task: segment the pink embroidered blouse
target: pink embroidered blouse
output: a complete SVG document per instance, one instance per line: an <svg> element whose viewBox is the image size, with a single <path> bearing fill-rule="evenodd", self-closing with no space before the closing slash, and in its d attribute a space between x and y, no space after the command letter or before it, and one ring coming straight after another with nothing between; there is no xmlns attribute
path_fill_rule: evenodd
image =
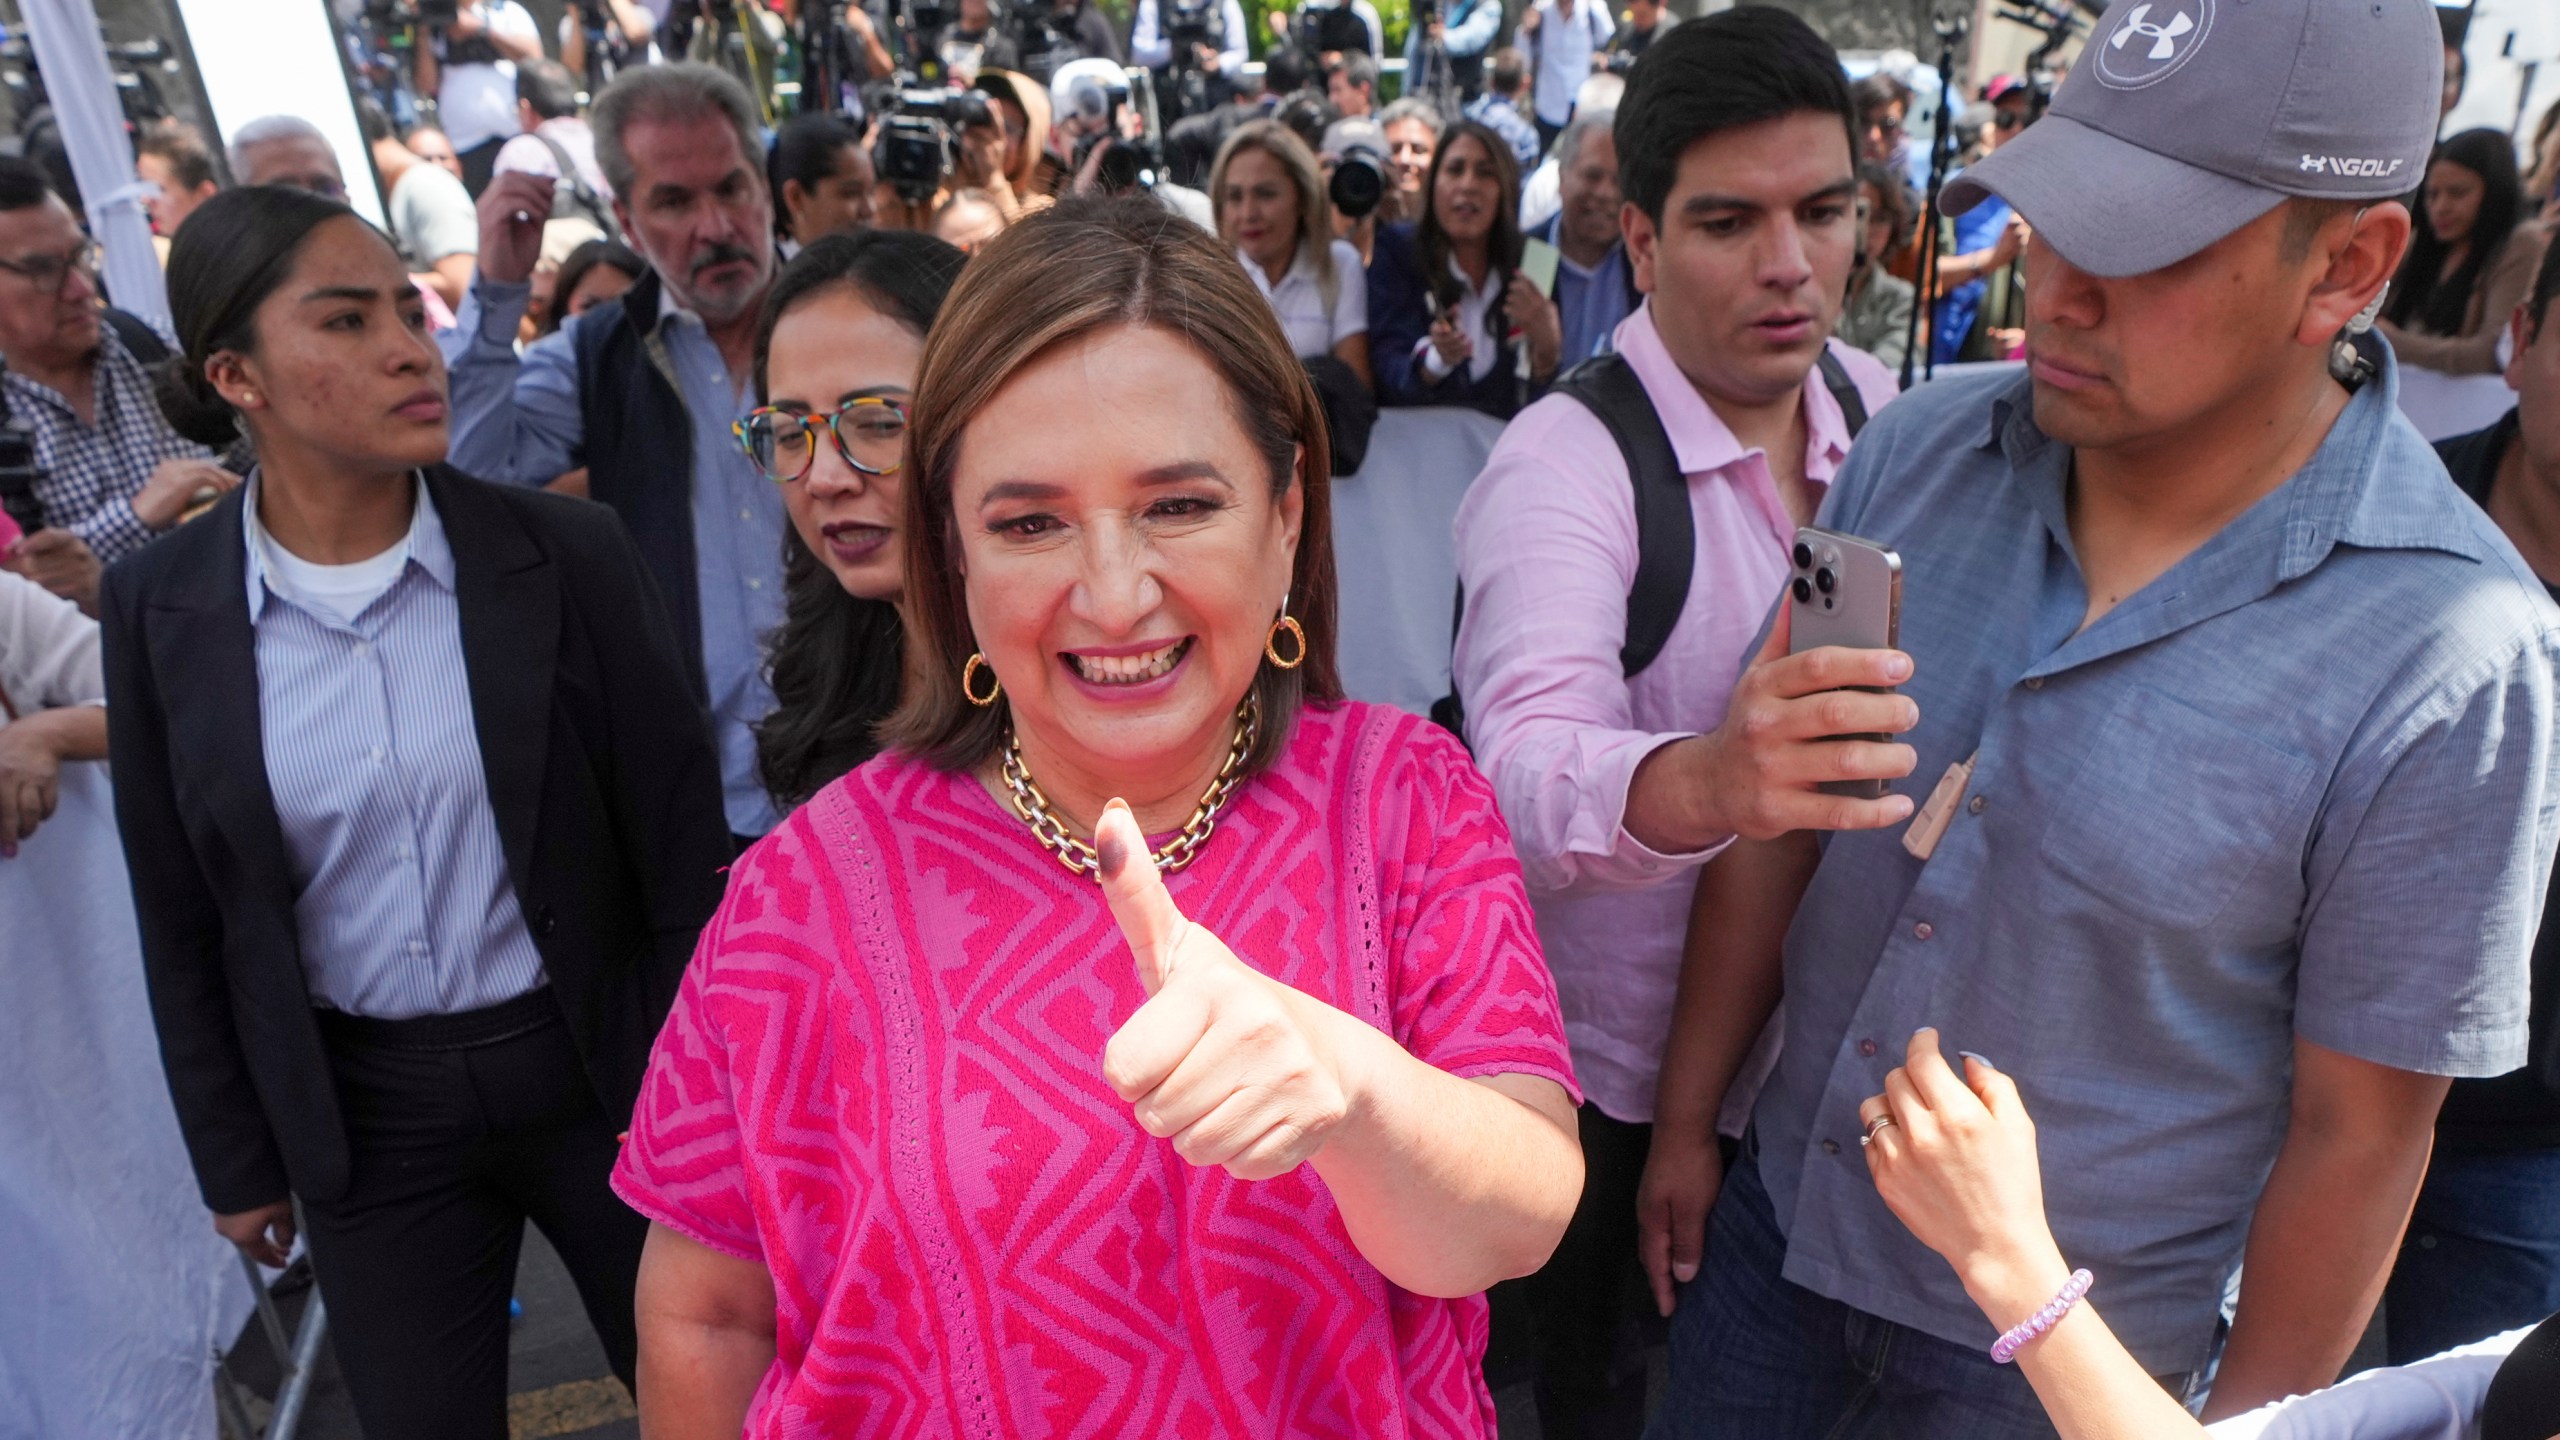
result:
<svg viewBox="0 0 2560 1440"><path fill-rule="evenodd" d="M1445 1301L1402 1292L1359 1255L1312 1167L1257 1184L1191 1165L1142 1130L1099 1073L1104 1044L1143 998L1127 949L1092 881L1069 875L977 781L885 755L823 792L741 860L662 1034L613 1184L652 1220L774 1273L779 1348L746 1427L751 1437L1491 1436L1494 1410L1479 1373L1487 1325L1482 1297ZM1444 733L1399 711L1353 703L1303 714L1281 762L1237 791L1196 863L1167 879L1177 903L1249 963L1390 1033L1412 1054L1458 1077L1528 1073L1574 1088L1557 1007L1508 835L1485 782Z"/></svg>

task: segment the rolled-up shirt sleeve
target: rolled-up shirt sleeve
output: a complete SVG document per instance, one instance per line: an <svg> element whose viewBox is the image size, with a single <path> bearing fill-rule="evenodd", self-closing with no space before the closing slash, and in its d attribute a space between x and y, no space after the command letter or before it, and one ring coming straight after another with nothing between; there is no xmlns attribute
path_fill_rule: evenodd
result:
<svg viewBox="0 0 2560 1440"><path fill-rule="evenodd" d="M2560 655L2548 624L2495 658L2448 634L2446 652L2472 651L2467 672L2430 687L2385 723L2340 772L2313 841L2295 1023L2297 1033L2325 1047L2394 1068L2439 1075L2484 1077L2502 1074L2526 1062L2530 959L2560 838L2560 769L2554 758L2554 674Z"/></svg>
<svg viewBox="0 0 2560 1440"><path fill-rule="evenodd" d="M530 292L529 284L479 281L470 290L455 328L442 338L451 375L453 424L450 464L485 481L531 486L545 485L583 463L583 424L572 323L534 343L519 359L514 341Z"/></svg>
<svg viewBox="0 0 2560 1440"><path fill-rule="evenodd" d="M1638 728L1620 656L1638 551L1631 492L1617 448L1601 423L1572 401L1555 398L1516 420L1464 501L1454 525L1465 607L1453 657L1454 680L1467 708L1467 732L1511 829L1528 886L1542 892L1605 891L1649 885L1696 866L1714 851L1663 855L1637 840L1623 823L1635 770L1651 752L1694 733Z"/></svg>

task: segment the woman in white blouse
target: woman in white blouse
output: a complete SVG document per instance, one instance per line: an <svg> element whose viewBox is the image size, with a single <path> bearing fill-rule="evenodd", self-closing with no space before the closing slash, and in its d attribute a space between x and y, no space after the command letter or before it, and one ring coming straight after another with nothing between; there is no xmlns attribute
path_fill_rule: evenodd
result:
<svg viewBox="0 0 2560 1440"><path fill-rule="evenodd" d="M62 763L106 759L107 738L97 625L76 608L13 572L0 571L0 859L14 858L18 845L55 813Z"/></svg>
<svg viewBox="0 0 2560 1440"><path fill-rule="evenodd" d="M1369 356L1366 283L1358 252L1348 243L1332 239L1331 209L1315 155L1297 135L1277 121L1246 122L1229 136L1215 159L1209 187L1218 234L1236 249L1238 258L1276 312L1295 353L1303 360L1329 355L1349 366L1366 386L1374 383Z"/></svg>

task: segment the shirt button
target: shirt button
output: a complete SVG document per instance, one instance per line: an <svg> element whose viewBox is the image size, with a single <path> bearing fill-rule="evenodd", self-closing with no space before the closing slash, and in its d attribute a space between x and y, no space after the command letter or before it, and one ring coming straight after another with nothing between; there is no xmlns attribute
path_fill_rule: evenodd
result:
<svg viewBox="0 0 2560 1440"><path fill-rule="evenodd" d="M1970 801L1968 807L1969 812L1976 815L1982 814L1987 806L1987 798L1982 796L1975 796Z"/></svg>
<svg viewBox="0 0 2560 1440"><path fill-rule="evenodd" d="M1934 933L1933 927L1926 921L1915 924L1913 931L1915 938L1926 942Z"/></svg>
<svg viewBox="0 0 2560 1440"><path fill-rule="evenodd" d="M360 658L369 657L372 652L372 648L369 643L359 641L355 646L354 651L355 655Z"/></svg>
<svg viewBox="0 0 2560 1440"><path fill-rule="evenodd" d="M1840 1145L1834 1140L1826 1139L1820 1142L1821 1148L1826 1155L1836 1155L1840 1153Z"/></svg>
<svg viewBox="0 0 2560 1440"><path fill-rule="evenodd" d="M752 590L761 590L761 578L750 577L747 581L747 586Z"/></svg>
<svg viewBox="0 0 2560 1440"><path fill-rule="evenodd" d="M753 510L745 509L740 510L740 519L752 521L754 518Z"/></svg>
<svg viewBox="0 0 2560 1440"><path fill-rule="evenodd" d="M428 949L424 942L414 940L409 942L408 949L412 955L424 955Z"/></svg>
<svg viewBox="0 0 2560 1440"><path fill-rule="evenodd" d="M386 758L386 751L384 747L378 745L371 748L370 756L377 763L383 762Z"/></svg>
<svg viewBox="0 0 2560 1440"><path fill-rule="evenodd" d="M405 843L396 846L397 857L405 860L412 858L414 853L412 847Z"/></svg>
<svg viewBox="0 0 2560 1440"><path fill-rule="evenodd" d="M2024 683L2026 688L2032 691L2043 689L2044 681L2043 677L2028 677Z"/></svg>
<svg viewBox="0 0 2560 1440"><path fill-rule="evenodd" d="M1871 1039L1863 1039L1859 1042L1858 1049L1861 1056L1872 1058L1878 1053L1878 1045Z"/></svg>

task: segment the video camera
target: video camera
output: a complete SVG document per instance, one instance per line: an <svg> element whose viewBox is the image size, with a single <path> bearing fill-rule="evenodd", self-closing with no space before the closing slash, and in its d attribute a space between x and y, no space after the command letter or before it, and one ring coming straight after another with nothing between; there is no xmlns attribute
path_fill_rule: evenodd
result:
<svg viewBox="0 0 2560 1440"><path fill-rule="evenodd" d="M895 107L883 120L875 151L876 172L910 205L929 202L953 167L956 133L971 126L995 123L986 94L973 90L902 88L897 94Z"/></svg>
<svg viewBox="0 0 2560 1440"><path fill-rule="evenodd" d="M1171 67L1177 70L1198 65L1195 46L1222 47L1224 26L1218 0L1163 0L1159 10L1165 38L1172 46Z"/></svg>

